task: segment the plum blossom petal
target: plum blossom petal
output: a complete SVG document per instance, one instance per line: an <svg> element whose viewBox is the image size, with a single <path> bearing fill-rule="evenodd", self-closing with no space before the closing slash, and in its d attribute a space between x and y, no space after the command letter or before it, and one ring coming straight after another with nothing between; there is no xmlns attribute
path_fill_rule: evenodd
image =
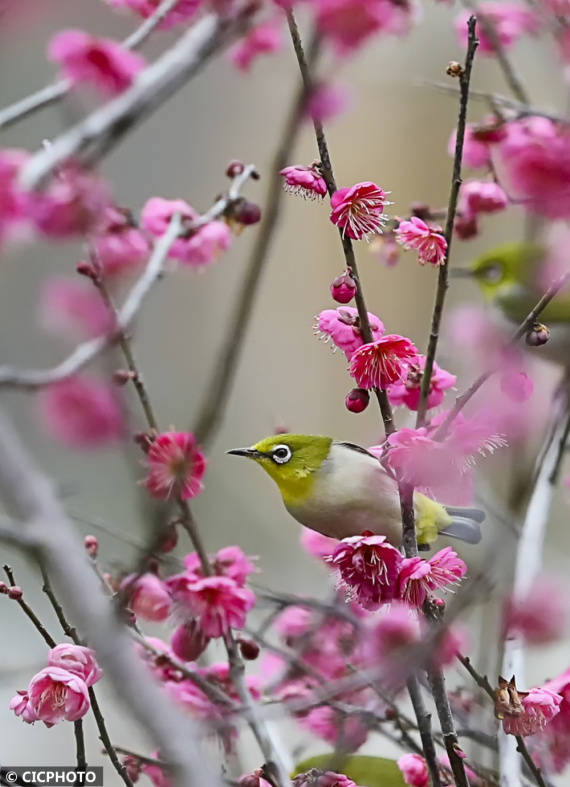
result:
<svg viewBox="0 0 570 787"><path fill-rule="evenodd" d="M184 500L192 498L199 494L203 487L202 482L206 469L206 459L197 445L194 437L191 433L183 432L166 432L156 436L147 453L147 461L149 472L144 483L152 496L161 499L168 499L173 495L177 495Z"/></svg>
<svg viewBox="0 0 570 787"><path fill-rule="evenodd" d="M400 222L394 233L397 240L405 249L418 251L418 261L421 265L428 263L437 266L444 264L447 250L447 243L440 226L431 227L418 217L412 216L409 221L404 220Z"/></svg>
<svg viewBox="0 0 570 787"><path fill-rule="evenodd" d="M402 560L400 552L390 544L384 536L372 535L362 535L343 539L336 548L329 561L332 567L338 569L341 579L358 603L366 609L375 609L395 597L397 589L396 583Z"/></svg>
<svg viewBox="0 0 570 787"><path fill-rule="evenodd" d="M325 341L332 340L335 347L344 351L348 360L352 357L353 353L364 344L360 328L357 308L344 306L336 309L323 310L315 319L314 333ZM384 332L384 325L381 320L372 313L368 313L368 317L373 339L379 339Z"/></svg>
<svg viewBox="0 0 570 787"><path fill-rule="evenodd" d="M376 388L384 389L401 379L408 364L416 360L418 356L417 347L408 339L398 335L384 335L375 341L361 346L351 355L349 370L350 374L356 381L359 387L368 390Z"/></svg>
<svg viewBox="0 0 570 787"><path fill-rule="evenodd" d="M387 204L387 193L373 182L365 181L346 188L339 189L331 197L331 211L330 218L333 224L340 228L343 234L353 239L361 239L371 234L376 234L380 232L385 221L384 209Z"/></svg>
<svg viewBox="0 0 570 787"><path fill-rule="evenodd" d="M89 709L90 703L87 684L81 678L65 669L48 665L31 679L28 689L29 703L37 719L44 722L48 727L63 720L76 721L85 715Z"/></svg>

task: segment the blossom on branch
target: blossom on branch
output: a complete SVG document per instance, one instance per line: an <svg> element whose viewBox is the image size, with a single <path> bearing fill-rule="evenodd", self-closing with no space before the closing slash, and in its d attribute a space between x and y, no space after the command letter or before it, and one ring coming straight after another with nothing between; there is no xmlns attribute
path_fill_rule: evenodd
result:
<svg viewBox="0 0 570 787"><path fill-rule="evenodd" d="M335 309L322 310L315 320L314 333L326 342L330 338L335 346L345 352L348 361L357 349L363 345L357 308L346 306ZM375 315L368 311L368 317L373 339L378 339L384 332L384 323Z"/></svg>
<svg viewBox="0 0 570 787"><path fill-rule="evenodd" d="M175 6L165 17L159 24L159 28L166 30L183 23L194 17L197 11L203 3L203 0L178 0ZM152 15L160 4L161 0L106 0L113 6L117 8L129 8L143 18L147 18Z"/></svg>
<svg viewBox="0 0 570 787"><path fill-rule="evenodd" d="M70 643L63 643L57 645L48 652L48 666L57 667L64 669L79 677L85 682L88 687L92 686L102 677L103 673L97 662L95 652L90 648Z"/></svg>
<svg viewBox="0 0 570 787"><path fill-rule="evenodd" d="M342 234L352 239L362 239L371 234L380 233L386 220L384 209L387 204L387 193L373 182L366 181L353 186L339 189L332 195L330 221L342 230Z"/></svg>
<svg viewBox="0 0 570 787"><path fill-rule="evenodd" d="M422 265L427 263L437 266L444 264L447 250L447 241L441 233L441 226L431 227L418 217L412 216L410 220L401 221L394 232L396 239L405 249L418 251L418 262Z"/></svg>
<svg viewBox="0 0 570 787"><path fill-rule="evenodd" d="M422 376L426 360L425 356L421 355L416 360L409 364L406 376L388 387L387 394L392 405L406 405L410 410L417 411L419 404ZM428 410L442 404L446 390L454 387L457 380L456 376L441 368L434 361L427 401Z"/></svg>
<svg viewBox="0 0 570 787"><path fill-rule="evenodd" d="M203 488L202 480L205 474L207 465L205 457L197 445L193 434L186 432L166 432L157 435L149 448L146 459L149 471L144 483L152 496L161 499L168 499L173 496L177 496L184 500L192 498L199 494Z"/></svg>
<svg viewBox="0 0 570 787"><path fill-rule="evenodd" d="M28 689L29 703L30 707L38 721L42 721L48 726L52 726L63 720L76 721L85 715L89 709L90 703L87 684L81 678L65 669L58 667L48 666L35 675L30 682Z"/></svg>
<svg viewBox="0 0 570 787"><path fill-rule="evenodd" d="M350 374L356 381L359 387L368 390L377 388L384 389L401 379L406 369L408 364L416 360L418 356L417 347L408 339L398 335L384 335L375 341L361 346L351 355L349 370Z"/></svg>
<svg viewBox="0 0 570 787"><path fill-rule="evenodd" d="M308 199L318 199L324 197L327 193L327 187L325 181L320 173L317 165L313 164L312 166L307 167L296 165L286 167L279 172L284 177L284 189L290 193L297 194Z"/></svg>
<svg viewBox="0 0 570 787"><path fill-rule="evenodd" d="M330 558L330 564L339 571L341 579L355 599L366 609L375 609L394 598L397 590L396 583L402 561L402 557L397 549L390 544L385 537L373 534L346 538L341 541Z"/></svg>
<svg viewBox="0 0 570 787"><path fill-rule="evenodd" d="M397 765L401 772L406 784L412 787L426 787L429 783L429 774L425 759L419 755L414 753L410 753L404 755L397 760Z"/></svg>
<svg viewBox="0 0 570 787"><path fill-rule="evenodd" d="M140 575L134 574L128 575L121 583L120 589L126 594L127 602L129 606L137 616L145 620L158 622L166 620L170 614L172 601L170 594L166 585L155 573L148 572Z"/></svg>

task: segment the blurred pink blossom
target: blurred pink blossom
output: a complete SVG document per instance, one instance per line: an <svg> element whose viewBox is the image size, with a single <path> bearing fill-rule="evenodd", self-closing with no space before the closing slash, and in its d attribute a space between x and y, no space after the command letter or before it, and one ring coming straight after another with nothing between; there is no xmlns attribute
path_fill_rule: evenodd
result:
<svg viewBox="0 0 570 787"><path fill-rule="evenodd" d="M526 373L507 366L507 368L501 373L500 380L500 388L511 401L519 403L524 402L531 398L534 390L534 385L532 380Z"/></svg>
<svg viewBox="0 0 570 787"><path fill-rule="evenodd" d="M300 539L303 547L309 554L326 562L326 559L332 555L339 543L338 539L330 538L308 528L302 528Z"/></svg>
<svg viewBox="0 0 570 787"><path fill-rule="evenodd" d="M79 30L67 30L59 32L50 42L48 53L50 59L60 65L65 76L75 83L90 83L95 85L101 92L112 95L120 93L132 84L139 72L145 68L146 62L140 55L127 49L121 44L110 39L101 39Z"/></svg>
<svg viewBox="0 0 570 787"><path fill-rule="evenodd" d="M144 483L152 496L161 499L168 499L175 494L184 500L193 498L201 492L203 488L202 480L205 474L207 462L203 454L197 445L194 437L191 433L183 432L165 432L156 436L147 453L148 475Z"/></svg>
<svg viewBox="0 0 570 787"><path fill-rule="evenodd" d="M320 83L313 87L313 89L306 102L305 110L307 115L313 120L321 121L321 123L330 122L348 109L350 105L350 94L347 88L337 85L329 83Z"/></svg>
<svg viewBox="0 0 570 787"><path fill-rule="evenodd" d="M175 6L160 23L159 27L166 30L185 22L192 18L203 3L203 0L178 0ZM118 8L128 8L144 18L151 16L160 4L160 0L107 0L111 5Z"/></svg>
<svg viewBox="0 0 570 787"><path fill-rule="evenodd" d="M421 756L414 753L404 755L397 760L397 764L407 785L411 785L411 787L427 787L429 783L429 774L425 759Z"/></svg>
<svg viewBox="0 0 570 787"><path fill-rule="evenodd" d="M133 223L128 213L113 205L109 205L104 211L95 229L95 233L91 239L96 258L102 267L104 276L110 277L130 272L148 257L150 250L150 245L148 240L145 236Z"/></svg>
<svg viewBox="0 0 570 787"><path fill-rule="evenodd" d="M229 56L232 63L238 70L246 72L250 69L253 62L262 54L271 54L281 49L283 45L283 41L281 32L274 22L269 21L255 27L230 50Z"/></svg>
<svg viewBox="0 0 570 787"><path fill-rule="evenodd" d="M465 131L463 151L463 164L468 167L475 169L486 167L491 163L490 147L487 141L480 139L475 132L473 125L467 124ZM448 152L452 157L455 152L457 131L455 129L452 133L448 143Z"/></svg>
<svg viewBox="0 0 570 787"><path fill-rule="evenodd" d="M507 600L504 610L504 629L507 636L517 635L521 636L530 644L539 645L556 641L563 636L569 621L570 607L567 593L562 583L553 581L547 577L541 577L534 582L529 592L521 598L511 598Z"/></svg>
<svg viewBox="0 0 570 787"><path fill-rule="evenodd" d="M183 661L194 661L201 655L208 645L209 639L205 635L195 619L183 624L176 629L172 635L171 640L171 647L174 654Z"/></svg>
<svg viewBox="0 0 570 787"><path fill-rule="evenodd" d="M74 448L96 448L124 437L124 422L122 410L117 397L118 393L117 389L90 377L77 375L51 385L41 390L38 395L38 404L43 423L49 435L60 442Z"/></svg>
<svg viewBox="0 0 570 787"><path fill-rule="evenodd" d="M332 42L339 54L346 55L351 54L373 35L382 32L400 35L405 34L418 16L419 10L412 2L403 6L389 0L310 0L316 11L316 24L321 34Z"/></svg>
<svg viewBox="0 0 570 787"><path fill-rule="evenodd" d="M49 279L44 284L40 302L41 320L45 328L53 333L76 342L88 338L104 334L110 331L114 322L112 314L94 287L74 278L63 276L57 276Z"/></svg>
<svg viewBox="0 0 570 787"><path fill-rule="evenodd" d="M333 746L342 743L343 749L349 752L357 751L365 742L368 736L368 727L364 721L357 716L348 716L329 706L321 706L312 709L300 719L300 724L307 729Z"/></svg>
<svg viewBox="0 0 570 787"><path fill-rule="evenodd" d="M18 185L17 180L21 167L27 162L29 155L27 151L20 149L0 149L0 241L13 224L24 218L25 214L25 201L23 193Z"/></svg>
<svg viewBox="0 0 570 787"><path fill-rule="evenodd" d="M129 606L137 616L145 620L159 622L167 619L171 610L172 600L166 584L155 574L150 572L141 575L133 574L128 575L121 583L120 589L126 594Z"/></svg>
<svg viewBox="0 0 570 787"><path fill-rule="evenodd" d="M476 216L481 213L495 213L504 210L508 205L509 201L507 195L500 185L492 181L465 181L461 186L459 198L458 208L462 215L462 218L471 218Z"/></svg>
<svg viewBox="0 0 570 787"><path fill-rule="evenodd" d="M511 2L498 2L494 0L487 0L478 6L478 13L492 25L502 47L508 50L525 34L535 34L539 31L540 25L538 17L528 8L521 3ZM464 11L456 18L455 27L458 39L463 47L467 47L467 22L470 16L470 11ZM485 34L484 26L478 22L476 30L479 41L479 48L482 54L495 56L495 48L492 42Z"/></svg>
<svg viewBox="0 0 570 787"><path fill-rule="evenodd" d="M233 580L228 577L216 576L211 576L195 580L187 585L183 593L184 605L189 613L199 618L200 627L205 635L209 637L217 637L222 636L228 632L230 628L242 628L245 623L247 613L255 605L255 595L251 590L241 587Z"/></svg>

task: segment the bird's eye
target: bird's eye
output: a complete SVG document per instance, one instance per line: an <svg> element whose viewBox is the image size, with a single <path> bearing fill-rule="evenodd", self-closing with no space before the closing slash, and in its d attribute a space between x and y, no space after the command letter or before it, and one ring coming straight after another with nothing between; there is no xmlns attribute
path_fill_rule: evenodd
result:
<svg viewBox="0 0 570 787"><path fill-rule="evenodd" d="M278 464L285 464L291 459L292 453L290 449L286 444L276 446L272 453L272 459Z"/></svg>
<svg viewBox="0 0 570 787"><path fill-rule="evenodd" d="M499 262L495 262L489 264L484 271L484 277L487 282L491 284L497 284L503 279L504 275L503 265Z"/></svg>

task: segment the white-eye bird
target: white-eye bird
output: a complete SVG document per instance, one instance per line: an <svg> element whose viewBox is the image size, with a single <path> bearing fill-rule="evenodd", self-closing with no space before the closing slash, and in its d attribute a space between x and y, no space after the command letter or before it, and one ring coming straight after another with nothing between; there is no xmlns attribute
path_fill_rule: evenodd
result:
<svg viewBox="0 0 570 787"><path fill-rule="evenodd" d="M250 458L260 465L277 484L287 510L301 524L331 538L341 539L362 534L366 530L385 537L395 546L399 546L402 539L402 521L397 483L386 471L375 456L362 447L346 442L337 442L326 436L296 434L279 434L262 440L251 447L231 450L226 453ZM441 534L458 538L469 543L478 543L482 537L479 525L486 516L478 509L447 507L415 491L414 498L418 543L426 548Z"/></svg>
<svg viewBox="0 0 570 787"><path fill-rule="evenodd" d="M541 275L548 252L546 248L534 243L517 242L504 244L492 249L473 260L466 269L457 269L459 275L464 274L473 276L487 300L491 302L515 325L520 325L543 294L546 288L545 283L541 283ZM555 297L540 314L539 321L546 323L550 331L550 340L538 350L539 355L568 367L570 363L570 294L567 288Z"/></svg>

